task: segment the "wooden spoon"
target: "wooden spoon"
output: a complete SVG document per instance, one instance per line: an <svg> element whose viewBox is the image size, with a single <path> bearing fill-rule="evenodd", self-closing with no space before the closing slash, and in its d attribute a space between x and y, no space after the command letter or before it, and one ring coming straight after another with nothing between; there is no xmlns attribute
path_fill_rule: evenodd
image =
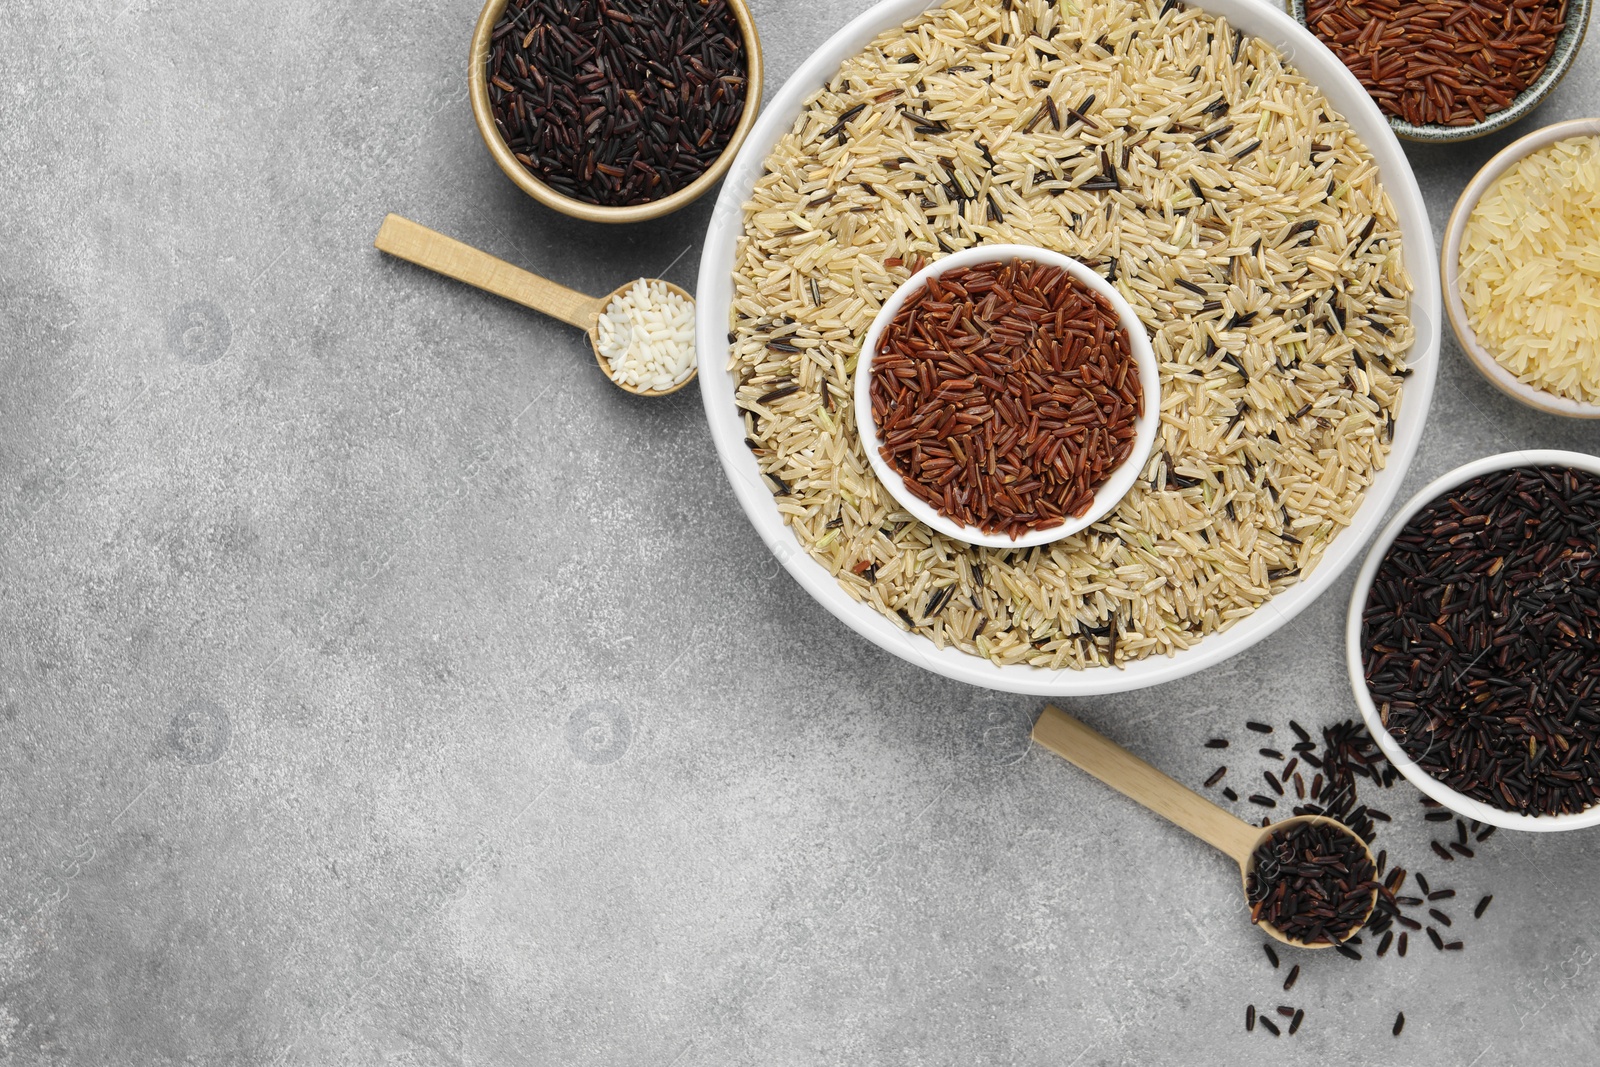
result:
<svg viewBox="0 0 1600 1067"><path fill-rule="evenodd" d="M643 389L618 381L599 347L598 321L606 306L633 286L632 280L601 299L587 296L520 268L398 215L387 214L373 244L381 251L557 318L586 332L600 369L620 388L640 396L663 397L679 391L697 376L697 366L682 381L662 390ZM688 300L693 299L679 287L663 282L669 290Z"/></svg>
<svg viewBox="0 0 1600 1067"><path fill-rule="evenodd" d="M1248 824L1179 783L1058 708L1047 705L1034 727L1031 737L1043 747L1064 758L1125 795L1233 858L1238 863L1246 893L1254 865L1253 852L1270 836L1297 823L1320 823L1335 827L1350 836L1372 858L1365 842L1340 821L1322 816L1295 816L1263 828ZM1258 924L1275 940L1302 948L1327 948L1327 943L1312 944L1291 938L1264 920ZM1376 890L1361 923L1355 924L1346 938L1361 928L1377 899Z"/></svg>

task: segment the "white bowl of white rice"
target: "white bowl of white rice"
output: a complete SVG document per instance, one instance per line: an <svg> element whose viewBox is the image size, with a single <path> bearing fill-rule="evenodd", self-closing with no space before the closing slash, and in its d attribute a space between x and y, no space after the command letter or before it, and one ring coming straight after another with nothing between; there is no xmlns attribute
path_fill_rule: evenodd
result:
<svg viewBox="0 0 1600 1067"><path fill-rule="evenodd" d="M1434 244L1424 201L1398 140L1353 75L1296 21L1258 0L1211 0L1198 6L1092 1L1070 17L1042 0L958 0L948 12L920 0L887 0L847 24L808 59L767 106L725 180L706 239L696 297L701 389L714 441L738 501L769 548L803 589L847 625L885 650L946 677L997 690L1066 697L1125 691L1173 680L1232 657L1288 623L1339 576L1382 522L1417 448L1435 380L1441 313ZM953 545L894 507L868 470L846 408L864 326L908 273L886 267L885 248L925 247L931 259L976 242L1023 238L1102 268L1145 321L1162 371L1162 435L1140 482L1108 520L1053 545L1018 553ZM1157 47L1204 49L1208 59L1079 98L1074 78L1117 67L1127 75ZM968 62L949 64L943 34L992 33ZM1143 109L1149 93L1189 93L1196 94L1160 115ZM996 71L988 54L1004 50L1041 70ZM1235 110L1204 100L1218 78ZM923 16L912 35L886 33ZM888 85L904 70L903 101ZM1239 78L1241 61L1267 74Z"/></svg>

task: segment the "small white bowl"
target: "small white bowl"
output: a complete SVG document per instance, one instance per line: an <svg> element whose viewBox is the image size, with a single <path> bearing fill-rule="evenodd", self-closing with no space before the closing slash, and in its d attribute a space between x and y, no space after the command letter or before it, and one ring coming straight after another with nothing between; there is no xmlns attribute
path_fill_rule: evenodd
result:
<svg viewBox="0 0 1600 1067"><path fill-rule="evenodd" d="M1525 156L1556 142L1580 136L1600 135L1600 118L1585 118L1556 123L1514 141L1489 160L1466 186L1451 213L1443 240L1440 267L1445 309L1460 345L1483 376L1503 392L1522 403L1547 413L1586 419L1600 418L1600 404L1585 403L1536 388L1521 381L1478 342L1470 325L1460 290L1460 249L1467 220L1481 197L1491 184Z"/></svg>
<svg viewBox="0 0 1600 1067"><path fill-rule="evenodd" d="M1460 816L1503 828L1539 832L1565 831L1600 825L1600 803L1574 814L1528 816L1496 807L1462 794L1433 777L1408 756L1384 726L1366 684L1362 643L1362 617L1371 584L1392 542L1416 513L1458 485L1490 472L1525 466L1565 466L1600 475L1600 457L1559 450L1527 450L1494 455L1463 465L1434 480L1409 500L1376 538L1355 582L1346 624L1347 669L1358 705L1367 728L1389 761L1420 791Z"/></svg>
<svg viewBox="0 0 1600 1067"><path fill-rule="evenodd" d="M1051 543L1087 528L1112 510L1137 480L1156 438L1160 411L1159 369L1146 332L1131 307L1112 285L1081 262L1053 250L1017 244L982 244L947 255L915 273L886 300L871 324L862 343L855 379L854 394L858 432L875 474L902 508L936 531L969 544L994 548L1024 548ZM1126 333L1143 390L1142 411L1135 423L1135 441L1129 454L1096 491L1093 503L1084 514L1055 526L1029 532L1021 537L987 533L975 526L955 522L913 494L899 473L883 458L870 398L871 368L881 336L907 300L925 287L927 281L951 270L983 264L1012 262L1019 259L1058 267L1109 301Z"/></svg>

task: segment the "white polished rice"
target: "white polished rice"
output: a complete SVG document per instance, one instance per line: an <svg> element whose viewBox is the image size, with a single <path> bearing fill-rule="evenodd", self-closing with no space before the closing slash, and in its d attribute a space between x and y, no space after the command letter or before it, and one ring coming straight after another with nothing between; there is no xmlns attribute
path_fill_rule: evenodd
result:
<svg viewBox="0 0 1600 1067"><path fill-rule="evenodd" d="M1473 207L1463 231L1460 255L1460 292L1475 338L1495 359L1528 386L1585 403L1600 403L1600 136L1561 140L1526 156L1497 178Z"/></svg>
<svg viewBox="0 0 1600 1067"><path fill-rule="evenodd" d="M1036 0L958 0L879 37L816 93L771 155L746 209L735 269L730 361L750 446L799 542L855 597L935 642L1002 662L1081 668L1175 652L1251 613L1317 563L1385 461L1412 332L1397 223L1370 156L1323 96L1269 47L1198 11L1128 0L1088 0L1075 8ZM851 382L860 341L880 304L923 261L980 242L1018 242L1058 249L1108 273L1148 327L1163 379L1161 435L1140 480L1108 519L1050 546L1020 551L978 549L936 534L899 509L871 473L852 419Z"/></svg>
<svg viewBox="0 0 1600 1067"><path fill-rule="evenodd" d="M683 382L696 367L694 304L659 281L639 279L620 296L611 298L597 325L598 350L610 366L613 380L636 388L660 391Z"/></svg>

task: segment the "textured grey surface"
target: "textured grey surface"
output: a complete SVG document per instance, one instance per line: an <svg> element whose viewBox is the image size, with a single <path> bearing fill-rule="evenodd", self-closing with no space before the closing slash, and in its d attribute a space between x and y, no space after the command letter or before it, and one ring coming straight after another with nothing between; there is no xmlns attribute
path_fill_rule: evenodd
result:
<svg viewBox="0 0 1600 1067"><path fill-rule="evenodd" d="M574 331L376 254L369 243L391 209L596 294L641 273L692 285L709 204L636 228L594 228L539 209L496 171L470 123L463 71L473 0L331 4L180 0L7 0L0 10L0 1056L4 1064L849 1064L1250 1062L1466 1065L1593 1063L1600 1047L1600 854L1594 834L1493 837L1475 859L1438 872L1409 786L1379 801L1396 816L1381 845L1460 889L1467 951L1439 955L1420 938L1405 961L1313 957L1288 996L1256 946L1227 863L1025 741L1037 702L944 683L866 645L801 595L739 514L714 458L695 389L661 402L630 399L603 379ZM1349 577L1287 629L1235 661L1181 683L1073 708L1192 784L1215 765L1200 742L1251 717L1322 724L1354 715L1338 648ZM1533 414L1491 390L1450 343L1412 487L1462 461L1513 446L1600 448L1600 428ZM1438 228L1472 170L1519 131L1600 110L1600 45L1593 43L1533 120L1489 141L1412 152ZM757 3L773 88L860 2ZM1295 1039L1243 1033L1244 1003L1307 1008ZM1482 923L1464 915L1482 890L1496 895Z"/></svg>

